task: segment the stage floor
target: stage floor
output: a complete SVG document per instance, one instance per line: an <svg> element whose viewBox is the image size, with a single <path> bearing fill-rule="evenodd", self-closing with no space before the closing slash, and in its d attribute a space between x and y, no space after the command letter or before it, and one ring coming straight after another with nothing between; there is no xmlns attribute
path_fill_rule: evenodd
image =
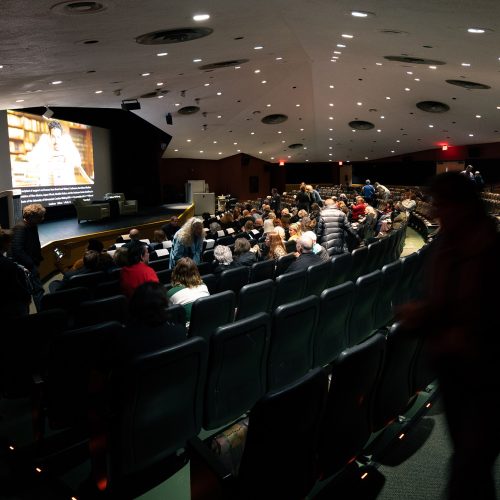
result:
<svg viewBox="0 0 500 500"><path fill-rule="evenodd" d="M42 247L54 241L64 240L73 237L91 235L100 232L122 228L131 228L137 225L145 224L155 222L166 221L172 216L182 214L191 204L178 204L164 205L153 208L148 208L141 210L136 214L130 215L125 215L115 218L104 219L97 221L83 222L79 224L76 217L52 221L46 221L39 225L39 230L40 240Z"/></svg>

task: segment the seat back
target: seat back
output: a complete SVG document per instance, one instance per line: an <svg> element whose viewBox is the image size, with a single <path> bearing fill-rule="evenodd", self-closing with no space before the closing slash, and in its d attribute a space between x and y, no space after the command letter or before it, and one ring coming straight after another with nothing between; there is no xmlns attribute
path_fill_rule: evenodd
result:
<svg viewBox="0 0 500 500"><path fill-rule="evenodd" d="M105 272L101 271L95 271L81 274L77 274L69 278L64 284L64 289L79 287L87 287L92 293L98 284L103 282L107 280L108 276Z"/></svg>
<svg viewBox="0 0 500 500"><path fill-rule="evenodd" d="M106 281L98 284L95 289L94 294L94 298L103 298L115 295L121 294L121 288L120 283L118 279L111 279L113 280Z"/></svg>
<svg viewBox="0 0 500 500"><path fill-rule="evenodd" d="M329 282L328 287L330 288L344 283L349 280L351 276L352 262L352 254L348 253L343 254L334 256L331 260L331 267L329 275Z"/></svg>
<svg viewBox="0 0 500 500"><path fill-rule="evenodd" d="M207 363L207 344L202 338L192 338L168 348L139 357L121 370L111 381L112 395L115 405L114 419L109 427L109 437L107 453L107 483L117 499L124 496L117 495L117 491L129 498L134 498L175 472L168 465L172 459L176 463L177 454L182 454L188 440L195 437L201 431L204 392ZM95 435L96 447L100 444Z"/></svg>
<svg viewBox="0 0 500 500"><path fill-rule="evenodd" d="M277 277L286 272L286 271L291 264L291 263L295 261L296 258L294 253L290 253L278 258L276 262L275 277Z"/></svg>
<svg viewBox="0 0 500 500"><path fill-rule="evenodd" d="M45 310L57 308L64 309L73 318L80 304L83 302L92 299L91 294L88 288L82 287L73 287L75 288L66 289L43 295L41 302L41 309Z"/></svg>
<svg viewBox="0 0 500 500"><path fill-rule="evenodd" d="M306 275L306 271L301 270L283 274L277 277L275 281L276 286L275 290L274 309L281 305L289 303L298 300L302 297L305 284Z"/></svg>
<svg viewBox="0 0 500 500"><path fill-rule="evenodd" d="M213 263L211 262L202 262L198 264L197 265L198 270L200 274L200 275L204 275L212 273L213 269Z"/></svg>
<svg viewBox="0 0 500 500"><path fill-rule="evenodd" d="M128 303L126 297L120 294L108 297L86 301L81 303L75 315L75 327L82 327L108 321L117 321L123 324L127 321L128 315Z"/></svg>
<svg viewBox="0 0 500 500"><path fill-rule="evenodd" d="M174 269L162 269L164 270L156 271L156 273L161 284L166 285L171 283L171 278L173 270Z"/></svg>
<svg viewBox="0 0 500 500"><path fill-rule="evenodd" d="M218 328L211 338L210 343L210 351L204 407L203 428L208 429L213 429L229 423L253 407L256 402L266 393L266 375L270 330L270 316L265 313L260 313Z"/></svg>
<svg viewBox="0 0 500 500"><path fill-rule="evenodd" d="M272 327L268 365L268 390L277 390L305 375L312 368L312 353L313 339L319 312L319 297L310 296L288 304L279 306L275 311L272 318Z"/></svg>
<svg viewBox="0 0 500 500"><path fill-rule="evenodd" d="M362 450L372 432L372 420L371 416L374 393L383 364L385 345L385 338L383 334L378 333L360 344L343 351L332 367L332 377L328 397L327 407L320 437L320 458L321 472L325 478L337 472L353 460Z"/></svg>
<svg viewBox="0 0 500 500"><path fill-rule="evenodd" d="M178 304L173 304L175 305L171 305L165 309L166 321L171 323L183 325L185 326L186 322L186 310L182 305Z"/></svg>
<svg viewBox="0 0 500 500"><path fill-rule="evenodd" d="M273 308L275 286L273 281L269 279L249 284L241 288L238 300L238 306L236 316L237 320L262 312L271 313Z"/></svg>
<svg viewBox="0 0 500 500"><path fill-rule="evenodd" d="M47 367L48 371L45 390L47 406L47 414L51 427L57 429L83 424L87 425L87 414L89 406L89 385L91 372L96 369L104 371L109 370L111 364L110 360L114 344L123 327L120 323L113 321L72 330L68 330L53 339L50 347Z"/></svg>
<svg viewBox="0 0 500 500"><path fill-rule="evenodd" d="M379 240L368 245L368 249L367 266L365 270L365 274L375 271L381 268L383 246Z"/></svg>
<svg viewBox="0 0 500 500"><path fill-rule="evenodd" d="M375 394L372 419L374 432L380 430L404 413L413 394L411 377L412 373L412 364L418 344L418 337L411 334L398 325L394 325L388 333L386 341L385 359Z"/></svg>
<svg viewBox="0 0 500 500"><path fill-rule="evenodd" d="M398 291L395 297L395 304L400 305L412 299L413 292L412 286L413 288L414 276L418 273L419 257L415 252L401 259L402 265L402 275L399 284Z"/></svg>
<svg viewBox="0 0 500 500"><path fill-rule="evenodd" d="M249 270L246 266L242 266L231 269L224 270L221 274L219 278L219 291L231 290L238 296L239 292L242 287L248 283Z"/></svg>
<svg viewBox="0 0 500 500"><path fill-rule="evenodd" d="M214 249L208 249L203 252L202 257L203 262L213 263L214 259Z"/></svg>
<svg viewBox="0 0 500 500"><path fill-rule="evenodd" d="M314 338L313 361L313 367L324 366L335 360L348 345L348 322L351 311L354 293L354 285L351 281L346 283L324 290L320 297L320 306L319 319Z"/></svg>
<svg viewBox="0 0 500 500"><path fill-rule="evenodd" d="M276 264L274 260L269 260L258 262L252 264L250 270L249 283L254 283L265 280L270 279L274 279L274 276Z"/></svg>
<svg viewBox="0 0 500 500"><path fill-rule="evenodd" d="M209 296L200 298L195 301L192 306L190 323L189 328L189 337L199 336L208 341L217 328L227 324L232 323L234 317L235 301L235 295L233 291L228 290Z"/></svg>
<svg viewBox="0 0 500 500"><path fill-rule="evenodd" d="M327 288L329 281L329 274L331 267L331 261L327 261L309 266L306 272L306 281L303 296L314 295L319 297L325 288Z"/></svg>
<svg viewBox="0 0 500 500"><path fill-rule="evenodd" d="M349 322L349 346L353 346L370 336L375 327L375 305L378 297L382 276L381 271L376 271L361 277L356 281L353 304Z"/></svg>
<svg viewBox="0 0 500 500"><path fill-rule="evenodd" d="M360 247L353 250L352 255L352 265L350 281L356 282L357 278L367 273L365 271L368 267L368 247Z"/></svg>
<svg viewBox="0 0 500 500"><path fill-rule="evenodd" d="M152 261L149 262L149 266L157 272L164 270L167 270L169 267L169 259L168 257L166 258L162 258Z"/></svg>
<svg viewBox="0 0 500 500"><path fill-rule="evenodd" d="M316 460L320 425L325 406L327 392L328 378L322 370L316 369L281 390L270 393L260 400L250 412L247 437L239 471L238 488L239 497L247 499L266 498L296 500L305 498L317 479L317 464Z"/></svg>
<svg viewBox="0 0 500 500"><path fill-rule="evenodd" d="M287 253L292 253L296 252L296 240L289 240L285 242L285 246Z"/></svg>
<svg viewBox="0 0 500 500"><path fill-rule="evenodd" d="M218 290L219 278L220 277L212 273L209 274L206 274L201 276L201 278L203 282L207 287L211 295L216 294Z"/></svg>
<svg viewBox="0 0 500 500"><path fill-rule="evenodd" d="M394 299L398 289L402 271L402 265L400 260L398 260L386 265L382 267L382 281L375 307L375 328L381 328L388 325L394 317L393 306Z"/></svg>

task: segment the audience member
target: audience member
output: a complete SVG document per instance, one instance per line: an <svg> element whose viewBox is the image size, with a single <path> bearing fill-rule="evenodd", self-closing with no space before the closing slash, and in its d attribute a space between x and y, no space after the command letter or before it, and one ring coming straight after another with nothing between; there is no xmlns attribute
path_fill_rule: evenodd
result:
<svg viewBox="0 0 500 500"><path fill-rule="evenodd" d="M364 216L366 207L369 206L365 202L363 197L361 196L356 196L355 201L355 205L354 203L351 207L351 218L352 222L358 222L359 219Z"/></svg>
<svg viewBox="0 0 500 500"><path fill-rule="evenodd" d="M13 235L11 230L0 229L0 275L2 278L0 288L0 316L2 320L9 319L29 314L29 307L31 300L31 285L29 275L29 271L6 256L6 254L10 249Z"/></svg>
<svg viewBox="0 0 500 500"><path fill-rule="evenodd" d="M313 241L313 245L312 252L320 257L322 261L329 261L330 257L326 249L321 245L317 243L317 234L312 231L307 231L302 235L309 238Z"/></svg>
<svg viewBox="0 0 500 500"><path fill-rule="evenodd" d="M189 257L197 264L201 263L201 256L203 245L204 236L203 225L201 220L193 217L186 221L186 223L174 234L173 245L170 252L170 257L169 268L173 269L179 260L183 257Z"/></svg>
<svg viewBox="0 0 500 500"><path fill-rule="evenodd" d="M185 309L187 322L190 322L192 304L196 299L208 296L209 292L207 287L203 282L195 263L190 257L183 257L178 260L171 277L172 288L167 293L168 300L170 305L177 304L181 304Z"/></svg>
<svg viewBox="0 0 500 500"><path fill-rule="evenodd" d="M286 273L297 271L307 270L308 267L312 265L321 263L322 261L319 255L314 254L313 250L314 242L310 235L311 234L304 233L297 241L297 248L298 256L296 260L288 267Z"/></svg>
<svg viewBox="0 0 500 500"><path fill-rule="evenodd" d="M153 239L151 243L151 246L153 250L162 249L164 248L163 243L168 240L167 239L165 232L161 229L156 229L153 234Z"/></svg>
<svg viewBox="0 0 500 500"><path fill-rule="evenodd" d="M216 264L212 272L217 275L228 269L231 269L237 267L235 262L233 260L233 256L231 250L228 246L222 245L217 245L214 250L214 257Z"/></svg>
<svg viewBox="0 0 500 500"><path fill-rule="evenodd" d="M29 270L32 287L32 295L37 312L41 310L41 299L44 294L43 286L40 277L38 268L42 260L43 260L38 230L38 224L44 220L46 209L40 204L28 204L23 209L23 220L14 226L13 231L13 238L11 246L11 253L12 259Z"/></svg>
<svg viewBox="0 0 500 500"><path fill-rule="evenodd" d="M138 286L147 281L159 282L158 276L152 268L148 266L149 258L149 251L147 245L139 241L135 241L127 247L127 265L122 267L120 273L120 287L123 294L130 299L134 291Z"/></svg>
<svg viewBox="0 0 500 500"><path fill-rule="evenodd" d="M367 179L364 186L362 187L361 192L361 193L366 203L371 204L373 204L375 196L375 189L373 185L371 183L369 179Z"/></svg>
<svg viewBox="0 0 500 500"><path fill-rule="evenodd" d="M391 194L389 189L385 186L377 182L375 182L374 186L376 190L378 200L386 201L389 199L390 195Z"/></svg>
<svg viewBox="0 0 500 500"><path fill-rule="evenodd" d="M161 228L164 232L166 236L169 240L172 240L177 231L180 229L180 222L177 216L172 216L167 224L163 225Z"/></svg>
<svg viewBox="0 0 500 500"><path fill-rule="evenodd" d="M83 260L83 266L75 270L70 270L63 273L63 280L54 280L50 282L49 287L50 294L67 287L71 277L95 272L100 270L100 252L93 250L87 250L84 255Z"/></svg>
<svg viewBox="0 0 500 500"><path fill-rule="evenodd" d="M281 198L276 188L272 188L271 192L271 196L270 205L271 210L277 214L280 212L281 208Z"/></svg>
<svg viewBox="0 0 500 500"><path fill-rule="evenodd" d="M287 252L282 239L280 235L275 232L271 232L266 234L265 245L269 249L267 255L267 259L277 259L282 256L286 255Z"/></svg>
<svg viewBox="0 0 500 500"><path fill-rule="evenodd" d="M103 244L100 240L92 238L88 240L87 245L86 251L92 250L96 251L100 253L104 252L104 246ZM71 270L75 270L80 269L84 266L84 258L82 255L82 257L76 260L73 264L71 268Z"/></svg>
<svg viewBox="0 0 500 500"><path fill-rule="evenodd" d="M248 239L244 238L239 238L235 240L234 255L234 261L240 266L250 266L254 263L258 261L259 246L255 244L252 248Z"/></svg>

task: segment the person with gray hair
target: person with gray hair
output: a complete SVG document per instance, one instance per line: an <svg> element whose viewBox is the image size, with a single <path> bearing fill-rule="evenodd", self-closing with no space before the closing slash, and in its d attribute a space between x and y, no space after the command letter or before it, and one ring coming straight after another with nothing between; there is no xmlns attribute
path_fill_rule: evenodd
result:
<svg viewBox="0 0 500 500"><path fill-rule="evenodd" d="M313 245L312 252L320 257L322 261L326 261L330 260L330 257L328 253L325 248L321 245L317 243L317 235L312 231L306 231L306 232L302 234L304 235L311 238L313 242Z"/></svg>
<svg viewBox="0 0 500 500"><path fill-rule="evenodd" d="M297 258L287 269L286 273L297 271L305 271L308 267L312 265L321 263L322 259L317 255L313 251L314 244L315 242L309 233L307 232L300 236L297 241L297 250L299 254Z"/></svg>
<svg viewBox="0 0 500 500"><path fill-rule="evenodd" d="M203 245L204 235L203 224L202 220L194 217L192 217L175 233L170 254L169 268L173 269L178 261L183 257L189 257L197 264L201 263L201 256Z"/></svg>
<svg viewBox="0 0 500 500"><path fill-rule="evenodd" d="M219 274L228 269L232 269L238 265L233 261L233 256L231 250L228 246L222 245L217 245L214 250L214 256L216 263L216 265L212 272L215 274Z"/></svg>

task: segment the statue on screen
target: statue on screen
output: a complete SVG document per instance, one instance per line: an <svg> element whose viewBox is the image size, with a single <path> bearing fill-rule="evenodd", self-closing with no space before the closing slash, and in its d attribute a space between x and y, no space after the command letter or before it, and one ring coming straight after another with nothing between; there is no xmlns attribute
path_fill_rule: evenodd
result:
<svg viewBox="0 0 500 500"><path fill-rule="evenodd" d="M81 156L69 133L64 133L61 124L56 120L51 120L48 125L49 134L42 134L34 148L28 155L28 161L36 166L39 176L38 186L57 186L83 184L93 184L94 182L85 171L82 166Z"/></svg>

